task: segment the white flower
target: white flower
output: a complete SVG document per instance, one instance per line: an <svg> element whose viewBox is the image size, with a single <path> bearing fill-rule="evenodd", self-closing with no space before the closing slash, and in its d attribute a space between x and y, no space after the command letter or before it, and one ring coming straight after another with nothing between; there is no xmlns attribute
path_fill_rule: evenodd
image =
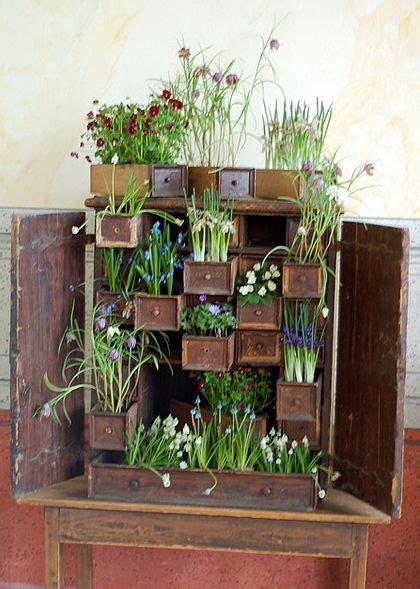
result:
<svg viewBox="0 0 420 589"><path fill-rule="evenodd" d="M309 442L307 437L306 435L302 438L302 442L305 447L308 447L309 446Z"/></svg>
<svg viewBox="0 0 420 589"><path fill-rule="evenodd" d="M170 482L170 477L169 473L166 473L162 475L162 482L164 487L166 488L170 487L171 481Z"/></svg>
<svg viewBox="0 0 420 589"><path fill-rule="evenodd" d="M272 275L276 272L278 271L278 267L274 264L272 264L271 266L270 264L269 270Z"/></svg>
<svg viewBox="0 0 420 589"><path fill-rule="evenodd" d="M182 451L178 451L177 453L177 457L179 458L182 457L183 452Z"/></svg>
<svg viewBox="0 0 420 589"><path fill-rule="evenodd" d="M320 491L319 489L318 496L321 500L325 498L326 494L325 490L323 489L321 489Z"/></svg>
<svg viewBox="0 0 420 589"><path fill-rule="evenodd" d="M75 235L79 233L80 229L78 226L72 226L72 229L71 230L73 235Z"/></svg>
<svg viewBox="0 0 420 589"><path fill-rule="evenodd" d="M253 285L249 285L245 288L247 288L247 293L250 293L254 291L254 287Z"/></svg>
<svg viewBox="0 0 420 589"><path fill-rule="evenodd" d="M340 478L341 474L340 472L336 471L332 474L331 479L334 482Z"/></svg>
<svg viewBox="0 0 420 589"><path fill-rule="evenodd" d="M200 436L195 440L195 444L198 446L201 446L202 441L202 437Z"/></svg>
<svg viewBox="0 0 420 589"><path fill-rule="evenodd" d="M262 287L258 290L258 295L262 297L266 295L267 290L264 286Z"/></svg>
<svg viewBox="0 0 420 589"><path fill-rule="evenodd" d="M212 490L211 488L208 488L204 490L202 494L206 496L209 496L211 494Z"/></svg>
<svg viewBox="0 0 420 589"><path fill-rule="evenodd" d="M318 470L319 469L315 466L316 467L313 467L311 471L313 475L314 474L317 474Z"/></svg>
<svg viewBox="0 0 420 589"><path fill-rule="evenodd" d="M115 153L111 160L111 163L114 165L118 164L119 159L117 154Z"/></svg>
<svg viewBox="0 0 420 589"><path fill-rule="evenodd" d="M291 455L293 454L293 448L291 448L288 450L288 454Z"/></svg>
<svg viewBox="0 0 420 589"><path fill-rule="evenodd" d="M299 226L297 230L297 234L300 236L306 236L307 232L306 228L303 226Z"/></svg>
<svg viewBox="0 0 420 589"><path fill-rule="evenodd" d="M269 432L269 435L272 437L274 437L276 433L275 430L275 429L273 426Z"/></svg>
<svg viewBox="0 0 420 589"><path fill-rule="evenodd" d="M321 313L324 319L326 319L328 317L329 313L329 309L327 307L323 307L325 308L322 308Z"/></svg>
<svg viewBox="0 0 420 589"><path fill-rule="evenodd" d="M41 416L49 418L51 414L51 407L49 403L47 402L43 404L41 412Z"/></svg>
<svg viewBox="0 0 420 589"><path fill-rule="evenodd" d="M186 461L181 461L179 466L181 470L187 469L188 466Z"/></svg>
<svg viewBox="0 0 420 589"><path fill-rule="evenodd" d="M249 285L252 285L256 283L256 276L254 272L252 272L248 278L247 282L248 282Z"/></svg>
<svg viewBox="0 0 420 589"><path fill-rule="evenodd" d="M241 286L239 289L240 294L245 295L249 292L248 291L247 286Z"/></svg>
<svg viewBox="0 0 420 589"><path fill-rule="evenodd" d="M267 284L268 290L272 292L276 290L276 284L271 280L269 280Z"/></svg>
<svg viewBox="0 0 420 589"><path fill-rule="evenodd" d="M291 446L294 450L298 445L298 444L296 440L293 440L291 444Z"/></svg>
<svg viewBox="0 0 420 589"><path fill-rule="evenodd" d="M273 272L272 275L273 278L279 278L280 276L280 272L277 270Z"/></svg>
<svg viewBox="0 0 420 589"><path fill-rule="evenodd" d="M182 432L184 436L188 436L189 432L190 434L190 429L188 425L189 424L185 424L183 427L183 428Z"/></svg>
<svg viewBox="0 0 420 589"><path fill-rule="evenodd" d="M282 458L278 457L275 462L276 462L277 465L281 464L281 459Z"/></svg>
<svg viewBox="0 0 420 589"><path fill-rule="evenodd" d="M74 341L76 341L76 337L73 331L67 331L65 337L67 345Z"/></svg>
<svg viewBox="0 0 420 589"><path fill-rule="evenodd" d="M268 271L264 273L263 278L265 280L270 280L271 278L271 272Z"/></svg>
<svg viewBox="0 0 420 589"><path fill-rule="evenodd" d="M107 335L108 337L112 337L115 335L120 335L120 331L118 327L113 326L109 326L107 331Z"/></svg>
<svg viewBox="0 0 420 589"><path fill-rule="evenodd" d="M261 269L261 265L260 263L256 263L255 265L254 263L253 270L258 271Z"/></svg>

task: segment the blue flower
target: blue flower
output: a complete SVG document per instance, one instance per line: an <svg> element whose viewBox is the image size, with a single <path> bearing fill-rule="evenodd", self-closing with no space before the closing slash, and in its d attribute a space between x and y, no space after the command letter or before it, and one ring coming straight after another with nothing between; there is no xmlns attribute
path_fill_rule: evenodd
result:
<svg viewBox="0 0 420 589"><path fill-rule="evenodd" d="M199 396L197 395L195 402L198 406L201 402L201 400Z"/></svg>
<svg viewBox="0 0 420 589"><path fill-rule="evenodd" d="M148 282L152 280L152 276L150 274L146 273L144 276L144 279Z"/></svg>
<svg viewBox="0 0 420 589"><path fill-rule="evenodd" d="M161 283L165 281L165 275L163 274L161 274L159 278L159 282Z"/></svg>
<svg viewBox="0 0 420 589"><path fill-rule="evenodd" d="M236 415L238 412L238 411L237 407L232 407L230 410L230 411L232 415Z"/></svg>
<svg viewBox="0 0 420 589"><path fill-rule="evenodd" d="M230 435L232 431L231 426L228 426L225 431L225 433L229 435L229 433Z"/></svg>
<svg viewBox="0 0 420 589"><path fill-rule="evenodd" d="M181 231L178 235L177 241L180 246L182 245L183 237L182 233Z"/></svg>
<svg viewBox="0 0 420 589"><path fill-rule="evenodd" d="M256 417L255 412L252 412L250 416L250 420L255 420Z"/></svg>
<svg viewBox="0 0 420 589"><path fill-rule="evenodd" d="M145 253L145 258L148 262L149 261L151 257L151 253L150 250L146 250Z"/></svg>
<svg viewBox="0 0 420 589"><path fill-rule="evenodd" d="M173 272L168 272L166 276L166 279L168 279L172 277L173 276Z"/></svg>
<svg viewBox="0 0 420 589"><path fill-rule="evenodd" d="M217 316L219 314L220 310L220 306L217 304L211 304L208 309L209 313L213 315L213 316Z"/></svg>
<svg viewBox="0 0 420 589"><path fill-rule="evenodd" d="M199 297L199 301L202 303L203 303L207 300L207 296L205 294L201 294Z"/></svg>
<svg viewBox="0 0 420 589"><path fill-rule="evenodd" d="M156 221L153 225L151 232L156 233L154 234L159 235L161 233L160 228L160 221Z"/></svg>
<svg viewBox="0 0 420 589"><path fill-rule="evenodd" d="M217 404L217 408L220 412L222 409L222 404L219 400L218 406Z"/></svg>

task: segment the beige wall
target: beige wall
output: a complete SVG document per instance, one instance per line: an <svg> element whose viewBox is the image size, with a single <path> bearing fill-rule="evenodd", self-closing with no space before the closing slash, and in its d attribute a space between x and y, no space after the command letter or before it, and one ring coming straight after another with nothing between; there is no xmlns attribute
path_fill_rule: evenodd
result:
<svg viewBox="0 0 420 589"><path fill-rule="evenodd" d="M193 50L199 43L224 49L227 57L240 56L246 68L254 63L259 49L258 34L267 34L275 18L280 22L276 35L281 45L273 60L282 87L288 96L312 101L317 95L335 103L335 112L330 138L332 149L341 144L345 169L366 159L374 161L376 170L372 186L364 195L363 202L353 203L352 209L363 215L382 217L418 217L420 213L418 181L419 141L419 89L420 9L416 0L205 0L171 1L107 0L3 0L1 7L0 41L2 60L0 71L0 129L1 137L0 206L55 207L80 207L88 191L88 164L69 159L69 152L77 146L91 100L143 99L147 96L148 80L162 76L177 64L177 40L183 35ZM251 141L242 155L241 163L262 166L261 146Z"/></svg>

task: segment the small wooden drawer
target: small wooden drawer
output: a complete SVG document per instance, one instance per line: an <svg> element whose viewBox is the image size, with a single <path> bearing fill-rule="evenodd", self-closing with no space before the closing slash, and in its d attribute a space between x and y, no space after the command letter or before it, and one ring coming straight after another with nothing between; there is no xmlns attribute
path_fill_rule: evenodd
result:
<svg viewBox="0 0 420 589"><path fill-rule="evenodd" d="M228 295L233 294L234 290L238 266L238 257L231 257L225 262L196 262L190 259L185 260L183 277L184 281L184 292L188 294Z"/></svg>
<svg viewBox="0 0 420 589"><path fill-rule="evenodd" d="M132 299L127 300L119 293L114 293L101 288L96 293L96 303L102 306L106 312L110 312L113 316L127 324L132 324L134 320L134 303Z"/></svg>
<svg viewBox="0 0 420 589"><path fill-rule="evenodd" d="M320 449L320 438L321 428L320 419L316 420L301 421L293 420L276 421L278 426L288 437L290 441L297 440L299 443L305 435L308 440L310 449Z"/></svg>
<svg viewBox="0 0 420 589"><path fill-rule="evenodd" d="M179 197L187 193L188 187L188 178L187 167L184 165L165 166L161 165L152 165L151 179L152 185L152 197Z"/></svg>
<svg viewBox="0 0 420 589"><path fill-rule="evenodd" d="M192 370L199 370L226 371L230 369L234 361L235 334L233 332L229 337L210 337L194 336L185 334L182 339L182 365L183 369Z"/></svg>
<svg viewBox="0 0 420 589"><path fill-rule="evenodd" d="M152 331L178 331L180 328L180 314L185 305L185 295L179 295L167 296L163 295L159 296L143 294L138 294L135 298L136 317L135 318L135 327Z"/></svg>
<svg viewBox="0 0 420 589"><path fill-rule="evenodd" d="M106 215L96 217L96 247L112 248L134 248L139 244L141 232L141 216L129 216L104 214Z"/></svg>
<svg viewBox="0 0 420 589"><path fill-rule="evenodd" d="M94 449L124 451L126 446L126 441L127 437L132 435L137 425L138 413L138 405L136 402L131 405L127 412L121 413L101 412L96 405L90 412L90 447Z"/></svg>
<svg viewBox="0 0 420 589"><path fill-rule="evenodd" d="M280 297L275 297L270 305L266 305L262 303L250 304L246 304L242 307L237 303L237 325L239 329L275 330L281 328L282 314L282 302Z"/></svg>
<svg viewBox="0 0 420 589"><path fill-rule="evenodd" d="M217 188L218 184L218 168L214 167L188 166L188 187L191 194L194 191L197 198L202 198L203 194L206 189L211 189L211 187Z"/></svg>
<svg viewBox="0 0 420 589"><path fill-rule="evenodd" d="M237 341L236 345L237 349L237 363L243 365L264 366L281 365L280 335L278 331L250 331L238 330L236 335Z"/></svg>
<svg viewBox="0 0 420 589"><path fill-rule="evenodd" d="M296 170L264 169L258 169L256 173L256 194L258 199L272 199L277 200L279 196L293 198L300 198L303 194L303 184L300 173Z"/></svg>
<svg viewBox="0 0 420 589"><path fill-rule="evenodd" d="M276 408L276 417L278 421L283 420L306 420L317 419L320 407L321 385L321 375L315 383L302 383L278 381L277 385Z"/></svg>
<svg viewBox="0 0 420 589"><path fill-rule="evenodd" d="M317 264L295 264L285 263L283 266L283 297L288 298L320 298L323 291L323 274L321 266Z"/></svg>
<svg viewBox="0 0 420 589"><path fill-rule="evenodd" d="M230 196L237 198L251 198L255 197L255 168L225 168L219 171L219 197L226 198Z"/></svg>

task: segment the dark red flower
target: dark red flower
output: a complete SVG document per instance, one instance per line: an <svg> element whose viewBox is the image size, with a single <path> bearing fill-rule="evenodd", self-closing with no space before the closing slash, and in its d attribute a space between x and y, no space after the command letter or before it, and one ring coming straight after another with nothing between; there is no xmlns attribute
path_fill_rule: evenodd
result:
<svg viewBox="0 0 420 589"><path fill-rule="evenodd" d="M150 118L146 118L145 123L145 127L148 128L149 128L152 121Z"/></svg>
<svg viewBox="0 0 420 589"><path fill-rule="evenodd" d="M103 146L105 143L103 138L101 137L99 137L96 142L97 147L103 147Z"/></svg>
<svg viewBox="0 0 420 589"><path fill-rule="evenodd" d="M198 383L198 390L203 390L205 387L205 382L201 380Z"/></svg>
<svg viewBox="0 0 420 589"><path fill-rule="evenodd" d="M95 128L97 123L94 121L90 121L92 122L89 122L87 126L87 130L91 130Z"/></svg>
<svg viewBox="0 0 420 589"><path fill-rule="evenodd" d="M100 113L99 112L96 116L96 118L101 119L99 118L103 118L103 115Z"/></svg>
<svg viewBox="0 0 420 589"><path fill-rule="evenodd" d="M131 122L132 121L136 121L137 118L137 114L133 113L130 117Z"/></svg>
<svg viewBox="0 0 420 589"><path fill-rule="evenodd" d="M189 123L188 119L184 124L184 128L188 128L189 124Z"/></svg>
<svg viewBox="0 0 420 589"><path fill-rule="evenodd" d="M104 120L104 124L106 128L110 129L111 127L111 121L110 117L105 117Z"/></svg>
<svg viewBox="0 0 420 589"><path fill-rule="evenodd" d="M180 101L176 99L171 99L170 101L169 99L169 103L173 109L181 110L183 107L183 103Z"/></svg>
<svg viewBox="0 0 420 589"><path fill-rule="evenodd" d="M237 74L233 73L232 74L228 74L226 77L226 82L227 84L232 86L237 84L239 80L239 76Z"/></svg>
<svg viewBox="0 0 420 589"><path fill-rule="evenodd" d="M147 135L149 133L148 129L144 129L143 131L143 135Z"/></svg>
<svg viewBox="0 0 420 589"><path fill-rule="evenodd" d="M70 154L71 157L77 159L79 158L79 156L77 152L72 151Z"/></svg>
<svg viewBox="0 0 420 589"><path fill-rule="evenodd" d="M219 380L223 378L223 374L222 372L218 372L217 377Z"/></svg>
<svg viewBox="0 0 420 589"><path fill-rule="evenodd" d="M173 130L171 129L175 126L171 123L167 123L165 126L165 127L168 131Z"/></svg>
<svg viewBox="0 0 420 589"><path fill-rule="evenodd" d="M170 91L165 89L162 93L162 97L166 100L168 100L171 96L171 95Z"/></svg>
<svg viewBox="0 0 420 589"><path fill-rule="evenodd" d="M83 148L84 147L84 143L82 142L80 142L80 148Z"/></svg>
<svg viewBox="0 0 420 589"><path fill-rule="evenodd" d="M139 108L137 108L137 111L140 116L142 116L146 113L145 112L143 109Z"/></svg>
<svg viewBox="0 0 420 589"><path fill-rule="evenodd" d="M159 114L160 108L158 105L154 105L149 108L149 116L153 118Z"/></svg>
<svg viewBox="0 0 420 589"><path fill-rule="evenodd" d="M87 116L87 118L91 119L95 116L94 115L93 111L89 111L86 116Z"/></svg>

